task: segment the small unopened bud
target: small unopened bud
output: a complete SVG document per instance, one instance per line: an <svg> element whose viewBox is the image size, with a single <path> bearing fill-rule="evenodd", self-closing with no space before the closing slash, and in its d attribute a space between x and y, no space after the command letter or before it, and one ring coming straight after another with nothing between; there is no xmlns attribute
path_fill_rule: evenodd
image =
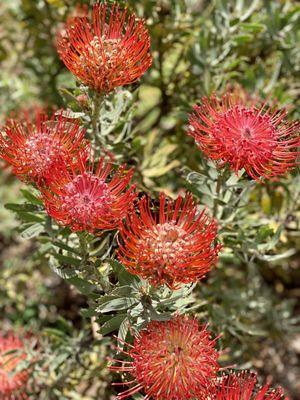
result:
<svg viewBox="0 0 300 400"><path fill-rule="evenodd" d="M82 108L88 108L88 96L85 94L81 94L76 97L76 98L78 102Z"/></svg>

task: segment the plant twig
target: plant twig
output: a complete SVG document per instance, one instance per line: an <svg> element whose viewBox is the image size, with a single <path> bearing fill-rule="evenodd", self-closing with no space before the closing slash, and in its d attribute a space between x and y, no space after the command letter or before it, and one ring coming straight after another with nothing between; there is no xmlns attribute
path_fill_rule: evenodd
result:
<svg viewBox="0 0 300 400"><path fill-rule="evenodd" d="M92 132L92 139L96 142L101 142L99 132L101 135L101 130L99 126L99 117L102 103L103 99L103 95L96 93L94 99L92 114L91 118Z"/></svg>
<svg viewBox="0 0 300 400"><path fill-rule="evenodd" d="M218 175L216 190L216 195L214 199L213 213L213 217L217 217L218 210L218 206L219 196L221 191L223 180L223 174L221 171Z"/></svg>

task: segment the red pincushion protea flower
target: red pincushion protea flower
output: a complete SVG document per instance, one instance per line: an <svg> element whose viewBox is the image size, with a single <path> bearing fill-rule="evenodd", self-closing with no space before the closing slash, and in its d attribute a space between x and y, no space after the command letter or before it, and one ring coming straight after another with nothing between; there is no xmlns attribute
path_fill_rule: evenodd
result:
<svg viewBox="0 0 300 400"><path fill-rule="evenodd" d="M139 203L137 212L128 215L125 222L120 229L121 241L118 256L129 272L148 280L154 285L161 285L165 284L174 290L181 284L194 282L204 277L216 261L220 246L214 244L217 232L217 226L215 221L209 218L205 211L199 213L191 195L187 194L185 198L180 197L175 201L167 200L164 194L160 194L159 209L152 209L148 198L143 198Z"/></svg>
<svg viewBox="0 0 300 400"><path fill-rule="evenodd" d="M99 230L108 230L117 228L120 222L127 212L135 197L134 186L131 186L127 191L126 189L133 174L133 170L126 171L125 166L121 166L115 174L109 180L109 175L113 166L109 163L105 163L103 157L99 162L95 172L93 172L93 165L88 165L86 161L82 161L79 167L70 171L66 168L62 168L59 166L52 172L52 179L48 181L49 187L41 188L47 212L60 224L68 226L74 231L81 231L86 230L92 232Z"/></svg>
<svg viewBox="0 0 300 400"><path fill-rule="evenodd" d="M27 113L24 114L24 119L20 121L13 119L9 120L0 137L0 156L13 167L13 171L20 179L28 181L35 182L39 184L51 176L54 165L59 164L73 165L77 163L77 159L85 155L89 147L88 142L84 140L85 130L80 127L76 121L64 117L62 112L57 115L53 114L51 118L48 118L47 114L38 109L35 120Z"/></svg>
<svg viewBox="0 0 300 400"><path fill-rule="evenodd" d="M117 396L120 400L130 396L139 391L143 390L146 395L145 399L164 400L183 400L194 399L199 392L207 393L219 367L217 362L218 353L215 347L215 340L211 340L211 335L206 326L200 326L196 319L185 316L177 316L166 322L152 322L135 337L133 345L129 345L128 355L132 358L132 361L126 361L114 360L122 364L118 366L111 366L111 370L119 372L127 372L135 379L130 383L135 385Z"/></svg>
<svg viewBox="0 0 300 400"><path fill-rule="evenodd" d="M238 373L232 373L228 375L224 375L219 381L215 390L215 393L212 399L217 400L283 400L287 398L283 394L282 389L280 388L273 390L269 390L269 383L262 387L256 387L257 382L257 378L256 374L247 371L243 371Z"/></svg>
<svg viewBox="0 0 300 400"><path fill-rule="evenodd" d="M6 336L0 334L0 396L1 400L23 400L29 398L26 394L26 385L29 378L29 372L25 370L18 372L14 372L15 369L20 362L26 358L25 352L20 354L19 351L24 349L24 344L18 337L11 333ZM18 351L18 353L7 353L15 350Z"/></svg>
<svg viewBox="0 0 300 400"><path fill-rule="evenodd" d="M299 153L296 148L300 145L299 128L299 122L292 123L285 121L286 112L278 110L273 111L265 106L255 106L253 101L248 103L244 96L235 93L224 95L220 100L213 96L209 99L203 97L201 106L194 106L194 112L190 117L190 124L189 133L195 140L200 149L210 158L218 161L221 165L228 163L235 172L243 168L253 179L269 178L281 175L285 173L296 165L296 160Z"/></svg>
<svg viewBox="0 0 300 400"><path fill-rule="evenodd" d="M115 4L111 6L105 3L98 3L94 4L91 18L82 10L82 16L69 17L64 30L58 35L57 47L60 57L70 71L87 86L99 92L110 92L116 87L130 84L134 82L144 74L151 64L152 60L150 52L150 39L144 21L137 18L135 14L129 14L127 9L121 9L119 5Z"/></svg>

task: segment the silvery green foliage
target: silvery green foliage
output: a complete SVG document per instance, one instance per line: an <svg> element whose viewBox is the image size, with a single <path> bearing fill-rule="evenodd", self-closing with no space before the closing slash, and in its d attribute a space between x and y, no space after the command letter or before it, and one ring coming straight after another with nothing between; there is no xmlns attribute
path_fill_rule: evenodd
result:
<svg viewBox="0 0 300 400"><path fill-rule="evenodd" d="M200 101L201 96L224 90L227 84L238 82L250 92L276 100L280 106L288 106L292 117L299 116L297 75L299 71L299 6L293 1L209 1L187 0L129 2L139 15L145 17L151 32L154 62L148 74L133 87L123 88L102 99L95 137L90 126L93 115L94 94L74 80L63 68L52 45L55 25L63 20L75 2L30 0L9 9L7 20L26 25L21 31L19 26L3 43L0 56L13 66L16 59L23 69L17 78L11 79L12 73L4 68L1 72L1 98L5 111L11 111L28 99L44 101L67 108L68 116L78 119L85 125L97 157L102 146L114 154L116 163L127 162L136 168L135 178L140 190L149 191L154 198L161 189L174 196L183 187L192 192L199 203L199 209L206 207L219 221L219 238L223 245L219 263L204 281L195 286L187 285L173 292L166 288L156 288L130 274L116 261L117 232L109 232L97 237L84 233L76 234L58 225L47 216L36 188L28 187L22 191L18 202L6 204L6 209L14 212L19 222L18 235L34 244L34 269L49 267L55 274L39 277L34 289L39 293L47 280L55 279L66 284L78 297L80 292L86 300L80 311L82 319L78 332L68 321L55 320L55 329L43 329L46 337L37 353L44 354L51 373L51 379L45 373L42 358L36 363L35 374L42 386L34 388L48 398L77 399L78 375L85 383L100 370L102 382L109 378L103 372L103 360L111 351L109 347L113 333L124 340L131 340L132 332L141 328L151 320L167 320L175 313L192 313L210 322L214 331L224 335L218 340L223 348L231 347L227 357L230 362L249 367L257 364L264 345L272 341L272 349L287 348L283 338L290 338L299 322L294 313L295 296L293 290L299 277L298 266L300 235L299 175L297 171L279 181L259 185L251 181L242 171L239 175L220 169L203 157L194 144L185 134L188 114L193 104ZM97 332L105 337L100 340L101 354L97 351L96 361L86 363L98 338ZM5 312L18 301L1 288ZM12 39L21 46L20 59L8 52ZM283 379L293 393L293 382L286 383L286 377L275 371L277 360L271 371L278 382ZM27 324L33 318L37 327L44 326L38 316L26 317L25 311L20 323ZM109 398L112 389L102 388L98 395L92 394L88 398ZM86 104L80 104L77 97L83 93L87 98ZM9 276L17 289L21 279ZM0 275L1 287L5 287L4 278ZM0 273L8 274L7 265ZM26 302L26 311L33 311ZM65 395L64 378L68 389ZM21 38L26 31L26 42ZM30 49L25 45L32 42Z"/></svg>

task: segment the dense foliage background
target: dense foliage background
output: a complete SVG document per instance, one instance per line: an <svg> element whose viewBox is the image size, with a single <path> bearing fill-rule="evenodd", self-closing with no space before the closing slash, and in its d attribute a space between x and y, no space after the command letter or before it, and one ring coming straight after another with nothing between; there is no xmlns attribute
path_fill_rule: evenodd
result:
<svg viewBox="0 0 300 400"><path fill-rule="evenodd" d="M127 1L139 15L146 18L152 39L153 65L138 85L119 92L109 99L102 124L107 147L128 163L135 166L140 189L155 192L162 190L173 196L185 188L192 191L204 205L215 206L217 170L205 160L186 133L188 114L201 97L216 91L222 93L230 85L238 84L249 92L271 100L279 107L286 106L292 119L299 119L300 87L300 5L298 1L238 0L234 1L168 0ZM254 187L251 180L241 188L235 186L234 177L229 178L219 194L219 217L224 248L217 268L211 272L206 280L199 283L193 293L194 302L183 305L200 317L210 320L214 332L223 334L219 341L220 348L227 349L222 356L222 363L258 370L262 377L273 376L274 383L282 385L293 400L300 398L300 338L299 334L300 260L300 178L297 170L283 179ZM111 351L109 338L95 336L89 318L80 311L88 306L85 296L53 272L48 265L47 253L49 244L38 229L28 226L20 233L18 217L6 203L22 203L32 200L25 187L4 166L1 170L0 249L0 310L1 328L28 329L34 333L42 332L41 351L45 353L50 374L38 369L40 398L59 399L110 399L113 393L109 383L112 378L105 368L107 356ZM16 115L22 109L42 105L56 108L68 105L75 112L81 112L75 99L76 85L74 78L59 60L55 47L55 32L77 2L72 0L1 0L0 86L1 122L12 113ZM238 206L235 202L237 192L240 196Z"/></svg>

